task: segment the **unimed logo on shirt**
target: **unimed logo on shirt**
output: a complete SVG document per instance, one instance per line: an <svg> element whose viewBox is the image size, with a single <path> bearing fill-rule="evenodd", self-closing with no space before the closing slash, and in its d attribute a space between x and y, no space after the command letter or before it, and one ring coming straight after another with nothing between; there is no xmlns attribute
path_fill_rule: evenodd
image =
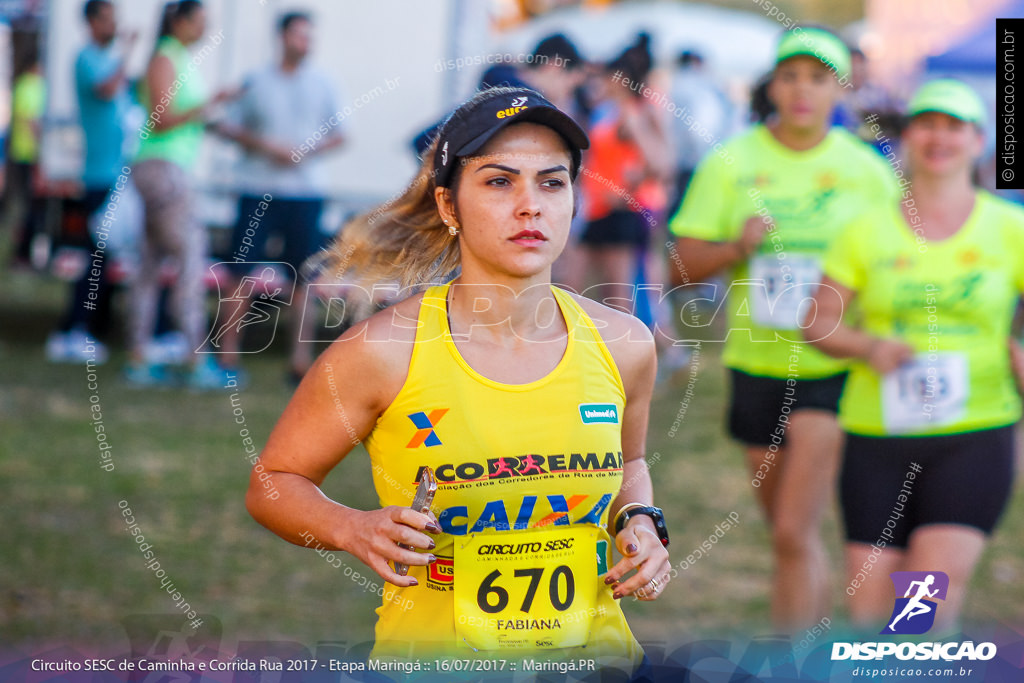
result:
<svg viewBox="0 0 1024 683"><path fill-rule="evenodd" d="M581 418L584 424L599 423L619 423L617 408L616 404L593 404L580 404L579 407Z"/></svg>

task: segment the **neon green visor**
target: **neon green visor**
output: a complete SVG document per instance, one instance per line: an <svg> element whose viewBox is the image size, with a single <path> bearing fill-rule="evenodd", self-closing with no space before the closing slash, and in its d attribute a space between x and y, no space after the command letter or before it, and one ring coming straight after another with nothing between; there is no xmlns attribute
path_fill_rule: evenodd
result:
<svg viewBox="0 0 1024 683"><path fill-rule="evenodd" d="M925 112L939 112L982 127L987 117L985 107L981 99L974 90L963 82L953 79L939 79L923 84L913 95L907 107L907 116L912 117Z"/></svg>
<svg viewBox="0 0 1024 683"><path fill-rule="evenodd" d="M849 78L851 66L851 58L849 50L839 38L825 30L814 28L796 28L785 33L781 38L777 49L776 64L795 56L804 55L813 57L819 60L835 72L836 77L841 80Z"/></svg>

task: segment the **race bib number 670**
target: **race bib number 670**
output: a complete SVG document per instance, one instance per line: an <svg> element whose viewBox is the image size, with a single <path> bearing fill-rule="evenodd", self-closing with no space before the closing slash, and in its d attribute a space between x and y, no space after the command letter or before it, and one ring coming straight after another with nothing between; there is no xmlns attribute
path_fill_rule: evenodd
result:
<svg viewBox="0 0 1024 683"><path fill-rule="evenodd" d="M573 647L586 643L597 594L598 581L595 563L597 528L589 526L568 526L546 530L517 533L479 534L457 539L455 545L455 610L457 634L475 649L556 648Z"/></svg>

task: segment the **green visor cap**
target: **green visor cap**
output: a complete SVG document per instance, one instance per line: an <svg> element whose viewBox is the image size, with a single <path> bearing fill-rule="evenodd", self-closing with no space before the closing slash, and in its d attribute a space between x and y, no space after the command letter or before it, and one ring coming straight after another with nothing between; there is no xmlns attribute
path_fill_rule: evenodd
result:
<svg viewBox="0 0 1024 683"><path fill-rule="evenodd" d="M825 30L812 28L804 29L797 28L783 34L779 43L776 58L776 64L795 56L804 55L813 57L819 60L835 72L837 78L841 79L849 77L851 66L851 58L849 50L839 38Z"/></svg>
<svg viewBox="0 0 1024 683"><path fill-rule="evenodd" d="M912 117L925 112L937 112L946 114L955 118L981 126L986 121L986 110L982 101L973 89L960 81L952 79L941 79L929 82L921 86L913 95L908 105L907 116Z"/></svg>

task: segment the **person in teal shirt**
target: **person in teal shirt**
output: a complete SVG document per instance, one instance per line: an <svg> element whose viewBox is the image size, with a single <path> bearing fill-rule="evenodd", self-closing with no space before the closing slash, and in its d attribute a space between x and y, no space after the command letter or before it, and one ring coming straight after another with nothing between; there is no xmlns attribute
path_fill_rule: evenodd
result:
<svg viewBox="0 0 1024 683"><path fill-rule="evenodd" d="M112 191L124 190L124 182L119 183L119 177L125 174L125 118L130 106L124 64L136 38L133 33L119 45L117 39L117 17L111 0L87 0L82 12L89 28L90 41L79 53L74 65L75 86L85 150L82 177L82 209L92 219L100 208L107 208ZM88 230L86 236L89 265L71 288L67 308L57 328L47 339L46 356L51 362L104 362L108 355L107 347L97 339L109 320L113 287L107 274L110 256L105 248L101 248Z"/></svg>
<svg viewBox="0 0 1024 683"><path fill-rule="evenodd" d="M125 63L138 35L131 33L119 44L117 40L117 19L113 3L108 0L90 0L85 5L84 14L89 27L91 41L80 51L74 66L76 90L81 124L85 135L85 154L82 181L86 190L109 190L123 169L125 158L125 129L124 118L130 106L125 68Z"/></svg>
<svg viewBox="0 0 1024 683"><path fill-rule="evenodd" d="M751 485L771 529L775 568L771 615L778 630L794 632L809 627L829 613L828 560L820 528L834 489L842 436L835 417L847 365L805 345L799 331L801 315L820 280L820 261L837 232L872 200L897 194L896 179L884 159L843 129L831 127L831 116L850 68L849 50L837 37L823 29L799 28L782 35L768 92L777 112L774 117L725 143L723 150L710 152L697 168L682 205L668 226L676 237L681 266L677 283L698 283L719 271L728 271L725 305L729 331L722 355L732 385L728 424L730 434L744 445Z"/></svg>
<svg viewBox="0 0 1024 683"><path fill-rule="evenodd" d="M1024 385L1024 351L1011 335L1013 315L1024 288L1024 210L973 186L971 174L984 148L985 107L965 83L943 79L923 85L910 101L902 148L911 177L900 202L880 202L843 231L824 260L824 281L815 299L817 314L807 317L805 334L822 352L854 361L840 405L840 423L847 434L840 490L846 537L847 589L852 620L876 629L892 608L891 572L925 570L948 574L948 592L935 620L939 630L955 626L972 572L1012 492L1015 453L1014 425L1021 417L1020 387ZM856 326L842 315L855 303L858 314Z"/></svg>

